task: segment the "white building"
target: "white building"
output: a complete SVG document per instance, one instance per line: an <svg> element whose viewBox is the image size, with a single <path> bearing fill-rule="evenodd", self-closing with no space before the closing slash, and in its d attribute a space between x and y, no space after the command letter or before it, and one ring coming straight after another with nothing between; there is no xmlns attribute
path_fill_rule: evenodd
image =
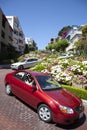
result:
<svg viewBox="0 0 87 130"><path fill-rule="evenodd" d="M25 48L25 39L24 34L20 25L20 23L18 19L18 17L14 16L6 16L6 18L7 18L9 23L11 26L13 30L13 40L12 44L16 49L16 51L23 53Z"/></svg>
<svg viewBox="0 0 87 130"><path fill-rule="evenodd" d="M70 44L66 49L67 52L71 50L74 50L75 48L74 43L80 39L81 39L82 35L81 25L80 27L76 26L73 26L73 27L69 32L65 38L67 39Z"/></svg>
<svg viewBox="0 0 87 130"><path fill-rule="evenodd" d="M25 37L25 44L32 45L34 41L32 38Z"/></svg>

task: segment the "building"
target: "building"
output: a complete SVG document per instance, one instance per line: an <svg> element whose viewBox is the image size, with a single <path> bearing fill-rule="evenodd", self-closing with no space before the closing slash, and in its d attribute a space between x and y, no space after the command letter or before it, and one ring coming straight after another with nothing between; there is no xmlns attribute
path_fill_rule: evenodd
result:
<svg viewBox="0 0 87 130"><path fill-rule="evenodd" d="M25 42L26 46L28 49L28 51L33 51L38 50L37 44L36 43L32 38L26 37L25 38Z"/></svg>
<svg viewBox="0 0 87 130"><path fill-rule="evenodd" d="M13 41L12 36L13 30L8 22L8 21L5 16L2 10L1 9L0 7L0 60L3 59L5 59L8 54L8 50L7 50L9 45L11 45Z"/></svg>
<svg viewBox="0 0 87 130"><path fill-rule="evenodd" d="M79 26L73 26L72 28L68 33L65 38L66 39L67 39L70 44L66 49L67 52L72 50L73 51L75 52L75 48L74 43L80 39L82 38L82 32L81 28L83 27Z"/></svg>
<svg viewBox="0 0 87 130"><path fill-rule="evenodd" d="M18 19L18 17L14 16L7 16L5 17L9 20L8 21L11 26L13 30L13 40L12 44L16 49L16 51L20 52L22 54L24 52L25 46L25 39L23 31L20 25L20 23Z"/></svg>
<svg viewBox="0 0 87 130"><path fill-rule="evenodd" d="M25 37L25 44L29 45L33 45L34 40L31 38Z"/></svg>

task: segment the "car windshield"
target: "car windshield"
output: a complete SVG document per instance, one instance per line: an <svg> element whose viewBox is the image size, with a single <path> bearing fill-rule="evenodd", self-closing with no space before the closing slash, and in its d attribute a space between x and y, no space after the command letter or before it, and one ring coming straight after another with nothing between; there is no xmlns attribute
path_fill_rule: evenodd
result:
<svg viewBox="0 0 87 130"><path fill-rule="evenodd" d="M40 85L43 91L44 90L49 90L60 89L61 88L60 84L51 77L49 76L36 76L37 79L39 84L40 84Z"/></svg>

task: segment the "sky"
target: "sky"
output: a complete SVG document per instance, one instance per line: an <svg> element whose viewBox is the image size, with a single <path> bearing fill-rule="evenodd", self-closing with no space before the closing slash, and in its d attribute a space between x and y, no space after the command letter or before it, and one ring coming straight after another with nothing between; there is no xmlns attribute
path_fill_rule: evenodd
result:
<svg viewBox="0 0 87 130"><path fill-rule="evenodd" d="M33 39L37 44L38 49L41 50L45 49L45 48L48 44L49 43L51 38L55 38L58 36L58 32L64 27L70 25L68 26L77 25L82 25L87 24L87 0L0 0L0 7L6 16L17 16L20 22L20 24L24 33L25 37L33 38Z"/></svg>

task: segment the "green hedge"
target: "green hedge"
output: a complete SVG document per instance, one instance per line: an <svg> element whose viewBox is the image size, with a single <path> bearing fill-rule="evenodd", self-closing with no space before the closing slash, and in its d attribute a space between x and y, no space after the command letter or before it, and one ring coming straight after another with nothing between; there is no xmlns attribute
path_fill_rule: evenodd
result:
<svg viewBox="0 0 87 130"><path fill-rule="evenodd" d="M87 100L87 90L86 90L79 88L71 86L66 85L62 85L62 87L68 90L81 98Z"/></svg>

